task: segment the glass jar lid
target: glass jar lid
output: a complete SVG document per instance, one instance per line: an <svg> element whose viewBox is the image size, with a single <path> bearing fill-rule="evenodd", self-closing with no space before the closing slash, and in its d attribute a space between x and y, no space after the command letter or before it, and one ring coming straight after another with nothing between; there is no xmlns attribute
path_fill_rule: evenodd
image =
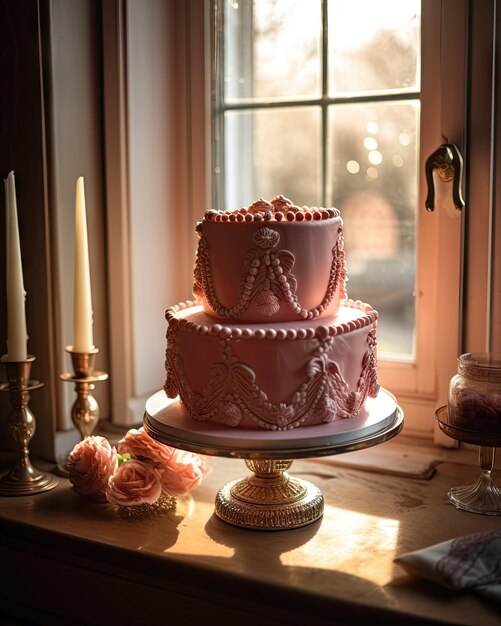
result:
<svg viewBox="0 0 501 626"><path fill-rule="evenodd" d="M472 353L465 353L458 358L458 373L466 377L473 378L487 379L501 382L501 353L481 352L476 352Z"/></svg>

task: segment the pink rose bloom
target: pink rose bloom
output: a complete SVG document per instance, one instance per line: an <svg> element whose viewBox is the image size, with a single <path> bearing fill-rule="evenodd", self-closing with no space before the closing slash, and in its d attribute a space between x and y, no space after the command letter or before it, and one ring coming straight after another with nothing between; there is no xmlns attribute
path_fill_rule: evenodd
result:
<svg viewBox="0 0 501 626"><path fill-rule="evenodd" d="M162 486L159 474L150 464L136 460L130 460L123 463L114 474L110 477L106 494L108 501L112 504L123 506L134 506L147 503L152 504L157 501L162 492Z"/></svg>
<svg viewBox="0 0 501 626"><path fill-rule="evenodd" d="M69 479L77 493L84 495L90 495L95 496L99 499L105 500L105 493L109 479L118 465L116 448L110 445L107 439L100 436L88 436L74 447L68 458L66 465L69 473Z"/></svg>
<svg viewBox="0 0 501 626"><path fill-rule="evenodd" d="M154 463L163 465L171 459L175 449L171 447L162 444L151 437L141 428L139 429L132 429L128 431L123 439L121 439L118 445L118 451L121 455L128 453L133 457L137 459L148 459Z"/></svg>
<svg viewBox="0 0 501 626"><path fill-rule="evenodd" d="M204 477L208 475L211 471L210 467L201 456L190 452L172 448L173 453L167 464L165 464L158 468L161 477L163 489L171 495L177 496L181 496L185 495L198 487Z"/></svg>

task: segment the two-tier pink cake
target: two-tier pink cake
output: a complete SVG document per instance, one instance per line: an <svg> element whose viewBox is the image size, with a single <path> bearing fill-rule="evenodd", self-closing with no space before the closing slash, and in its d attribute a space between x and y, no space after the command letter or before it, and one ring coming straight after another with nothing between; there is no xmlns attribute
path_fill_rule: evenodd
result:
<svg viewBox="0 0 501 626"><path fill-rule="evenodd" d="M194 300L167 309L166 393L171 398L178 396L191 417L197 420L218 422L229 427L283 430L355 417L362 409L367 396L376 397L379 390L376 365L376 312L367 304L346 299L346 271L343 244L343 224L338 209L298 207L281 195L269 202L260 199L248 208L231 211L207 211L196 229L200 238L194 275Z"/></svg>

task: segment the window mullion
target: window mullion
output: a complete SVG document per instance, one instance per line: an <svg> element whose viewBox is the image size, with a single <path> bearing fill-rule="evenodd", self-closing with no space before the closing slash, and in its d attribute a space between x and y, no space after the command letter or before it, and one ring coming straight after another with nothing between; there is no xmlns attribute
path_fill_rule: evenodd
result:
<svg viewBox="0 0 501 626"><path fill-rule="evenodd" d="M328 107L327 103L328 89L328 11L327 0L322 0L322 114L321 129L322 129L321 148L322 153L321 160L321 180L322 190L321 194L323 207L327 205L327 152L328 130Z"/></svg>
<svg viewBox="0 0 501 626"><path fill-rule="evenodd" d="M285 108L315 106L325 106L341 104L355 104L389 102L397 102L418 99L420 96L420 90L413 90L409 91L397 93L392 92L384 93L376 93L333 97L326 94L318 98L293 99L281 99L277 98L272 100L259 101L243 100L232 102L228 102L222 101L217 110L220 114L232 110L244 110L274 108Z"/></svg>
<svg viewBox="0 0 501 626"><path fill-rule="evenodd" d="M213 181L212 188L212 202L215 207L221 206L224 198L224 157L224 81L221 77L221 73L224 72L224 57L225 53L224 38L224 11L219 0L213 0L211 15L211 33L212 39L211 43L212 99L212 105L213 113L211 121L212 127L211 158L211 165Z"/></svg>

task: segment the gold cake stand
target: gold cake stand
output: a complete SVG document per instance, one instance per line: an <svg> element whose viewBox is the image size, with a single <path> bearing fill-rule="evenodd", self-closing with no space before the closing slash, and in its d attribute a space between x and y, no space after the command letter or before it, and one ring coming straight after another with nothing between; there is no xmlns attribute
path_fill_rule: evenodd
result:
<svg viewBox="0 0 501 626"><path fill-rule="evenodd" d="M143 421L145 431L152 437L163 444L206 455L244 459L251 475L224 485L218 492L215 501L215 513L222 520L236 526L257 530L282 530L302 527L318 520L323 515L324 499L320 489L308 481L291 476L288 472L294 459L333 455L371 447L382 443L396 436L402 430L404 415L394 396L382 388L376 399L368 399L365 410L353 419L337 421L319 426L303 427L289 431L278 431L231 429L211 422L198 422L189 417L179 400L168 399L163 391L157 392L147 400Z"/></svg>

